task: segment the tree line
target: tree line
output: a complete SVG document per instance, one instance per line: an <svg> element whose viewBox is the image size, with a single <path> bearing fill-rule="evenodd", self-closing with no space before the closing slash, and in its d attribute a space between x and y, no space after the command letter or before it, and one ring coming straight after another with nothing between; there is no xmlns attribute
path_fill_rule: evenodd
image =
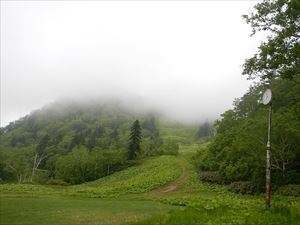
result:
<svg viewBox="0 0 300 225"><path fill-rule="evenodd" d="M73 104L64 109L59 110L55 105L35 112L2 128L0 138L1 142L0 147L0 177L2 181L35 182L45 183L50 182L68 183L75 184L94 180L135 164L137 160L150 156L166 154L178 154L178 145L176 141L169 138L162 138L160 135L157 121L153 115L138 115L124 110L120 107L116 105L112 105L99 107L94 105L84 106ZM136 117L140 117L141 122L133 119Z"/></svg>
<svg viewBox="0 0 300 225"><path fill-rule="evenodd" d="M271 143L272 141L272 179L273 187L289 184L300 184L300 66L300 2L296 0L265 0L256 5L250 15L244 15L246 22L251 25L253 35L258 32L268 32L268 38L259 46L258 51L253 57L246 59L243 69L243 74L256 81L244 96L234 101L233 108L223 113L222 118L215 123L216 134L207 148L200 150L195 158L195 162L200 172L201 179L219 183L233 183L233 188L238 188L235 182L240 182L240 189L243 185L254 191L260 191L264 189L265 169L265 154L267 131L267 107L263 106L260 100L265 89L270 88L273 93L272 107L273 111Z"/></svg>

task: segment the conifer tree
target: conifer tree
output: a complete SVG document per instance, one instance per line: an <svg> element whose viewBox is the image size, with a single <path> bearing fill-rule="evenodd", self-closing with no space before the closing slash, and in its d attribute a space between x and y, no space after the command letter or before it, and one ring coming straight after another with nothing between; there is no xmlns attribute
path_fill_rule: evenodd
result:
<svg viewBox="0 0 300 225"><path fill-rule="evenodd" d="M133 124L131 128L131 131L129 139L128 157L129 161L130 160L136 159L138 155L140 152L141 133L141 128L138 120L136 120Z"/></svg>

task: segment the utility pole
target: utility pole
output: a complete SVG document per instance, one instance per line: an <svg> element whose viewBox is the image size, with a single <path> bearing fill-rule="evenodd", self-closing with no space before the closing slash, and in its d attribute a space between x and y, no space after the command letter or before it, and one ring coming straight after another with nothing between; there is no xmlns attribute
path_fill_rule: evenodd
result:
<svg viewBox="0 0 300 225"><path fill-rule="evenodd" d="M270 202L271 182L271 125L272 119L271 121L272 113L272 101L271 103L272 97L272 93L270 89L267 89L264 94L262 100L264 105L269 105L269 110L268 117L269 115L268 122L268 136L266 150L266 173L265 196L265 204L267 209L271 208L270 207Z"/></svg>
<svg viewBox="0 0 300 225"><path fill-rule="evenodd" d="M265 205L266 203L266 208L270 208L270 200L271 182L271 143L270 139L271 135L271 126L272 108L272 103L270 103L269 106L269 113L268 130L268 137L266 149L266 198Z"/></svg>

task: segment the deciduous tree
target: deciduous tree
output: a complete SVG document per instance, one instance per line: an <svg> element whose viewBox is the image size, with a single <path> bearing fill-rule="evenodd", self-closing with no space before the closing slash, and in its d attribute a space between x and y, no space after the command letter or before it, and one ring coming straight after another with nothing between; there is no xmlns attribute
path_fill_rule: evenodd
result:
<svg viewBox="0 0 300 225"><path fill-rule="evenodd" d="M254 10L250 15L244 15L246 22L252 26L252 35L261 31L266 31L268 35L267 40L260 45L257 53L251 58L247 59L244 65L243 74L248 76L250 79L259 78L263 81L268 81L278 77L294 80L300 76L300 0L264 0L264 1L255 5Z"/></svg>

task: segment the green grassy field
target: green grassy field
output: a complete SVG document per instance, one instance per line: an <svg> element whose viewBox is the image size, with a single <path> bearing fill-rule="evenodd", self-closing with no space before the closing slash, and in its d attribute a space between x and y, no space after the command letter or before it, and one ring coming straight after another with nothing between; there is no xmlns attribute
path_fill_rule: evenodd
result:
<svg viewBox="0 0 300 225"><path fill-rule="evenodd" d="M182 169L180 165L180 159L176 157L172 156L161 156L159 157L146 160L142 165L129 168L129 169L118 172L93 182L90 182L85 184L74 186L69 189L72 193L81 195L84 194L93 197L113 197L126 194L132 194L143 193L148 192L154 189L164 185L174 180L180 176Z"/></svg>
<svg viewBox="0 0 300 225"><path fill-rule="evenodd" d="M197 146L181 146L179 156L165 156L148 159L140 165L136 166L90 183L66 187L23 184L0 184L0 225L24 224L28 225L39 224L51 225L56 224L66 225L83 224L87 225L98 224L137 224L192 225L197 224L218 225L222 224L231 225L264 224L275 225L295 225L300 224L300 198L294 197L272 196L272 209L267 211L264 207L264 195L251 196L229 193L224 186L199 183L197 174L191 163L191 158Z"/></svg>
<svg viewBox="0 0 300 225"><path fill-rule="evenodd" d="M7 195L5 196L1 196L0 215L0 224L7 225L21 224L25 225L30 224L37 224L41 225L52 224L81 224L116 224L125 223L129 221L135 221L146 218L154 214L165 213L170 210L172 206L153 201L127 200L104 199L90 198L55 196L21 196Z"/></svg>
<svg viewBox="0 0 300 225"><path fill-rule="evenodd" d="M179 177L182 171L180 163L181 159L174 156L159 156L161 157L150 158L144 161L141 165L132 167L95 181L83 184L63 187L64 186L53 186L25 184L4 184L0 185L0 191L3 193L28 193L26 194L34 193L35 195L48 194L56 194L76 196L100 198L109 197L115 197L127 194L135 194L148 192L156 188L158 188L174 180Z"/></svg>

